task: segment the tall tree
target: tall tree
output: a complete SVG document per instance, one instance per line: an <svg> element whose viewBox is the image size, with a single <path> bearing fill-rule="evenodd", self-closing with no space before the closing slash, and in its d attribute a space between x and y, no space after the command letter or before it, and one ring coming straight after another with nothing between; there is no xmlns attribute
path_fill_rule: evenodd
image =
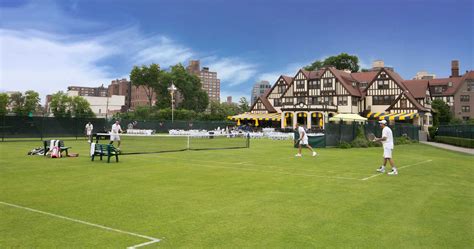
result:
<svg viewBox="0 0 474 249"><path fill-rule="evenodd" d="M202 85L199 78L196 76L188 73L184 67L180 64L171 67L171 71L167 73L164 73L164 75L161 79L160 86L157 94L162 100L158 106L163 108L164 107L169 107L170 103L168 88L171 83L174 83L182 99L180 103L179 102L177 108L183 109L192 110L196 112L203 112L209 106L209 101L207 93L202 89Z"/></svg>
<svg viewBox="0 0 474 249"><path fill-rule="evenodd" d="M90 103L84 98L80 96L75 96L70 99L70 108L73 116L82 118L95 117L95 115L90 107Z"/></svg>
<svg viewBox="0 0 474 249"><path fill-rule="evenodd" d="M137 87L141 87L144 89L148 99L149 107L152 107L153 103L153 99L155 95L155 91L158 87L160 79L160 69L158 64L151 64L149 67L144 65L140 67L134 66L130 74L130 79L133 86Z"/></svg>
<svg viewBox="0 0 474 249"><path fill-rule="evenodd" d="M446 124L451 122L450 121L452 120L453 116L451 112L450 108L444 101L440 99L437 99L432 102L432 109L435 109L433 121L433 125L437 127L440 123Z"/></svg>
<svg viewBox="0 0 474 249"><path fill-rule="evenodd" d="M327 58L322 61L318 60L314 62L310 65L304 68L307 70L315 70L320 69L327 66L333 66L338 69L341 70L347 69L351 71L352 72L358 72L359 70L359 64L358 66L359 61L358 57L355 55L350 55L346 53L341 53L341 54L334 56L327 57Z"/></svg>
<svg viewBox="0 0 474 249"><path fill-rule="evenodd" d="M56 117L71 117L72 115L70 108L70 106L71 98L67 96L64 92L60 91L52 95L50 105L51 111L54 115Z"/></svg>
<svg viewBox="0 0 474 249"><path fill-rule="evenodd" d="M0 116L3 116L7 114L8 112L7 107L9 102L9 98L8 94L4 93L0 93Z"/></svg>
<svg viewBox="0 0 474 249"><path fill-rule="evenodd" d="M29 90L25 92L25 97L24 101L23 112L26 114L32 114L39 111L40 107L39 103L40 101L39 93L36 92L32 90Z"/></svg>
<svg viewBox="0 0 474 249"><path fill-rule="evenodd" d="M248 100L244 97L241 97L239 101L239 106L242 112L248 112L250 108Z"/></svg>
<svg viewBox="0 0 474 249"><path fill-rule="evenodd" d="M12 107L12 111L16 114L20 116L26 115L23 113L25 100L25 96L20 92L15 92L10 95L10 103Z"/></svg>

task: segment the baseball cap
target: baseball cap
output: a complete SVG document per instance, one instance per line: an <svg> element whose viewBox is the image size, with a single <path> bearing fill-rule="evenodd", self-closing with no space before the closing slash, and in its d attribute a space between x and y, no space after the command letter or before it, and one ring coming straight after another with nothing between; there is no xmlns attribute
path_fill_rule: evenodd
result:
<svg viewBox="0 0 474 249"><path fill-rule="evenodd" d="M386 125L387 123L387 121L386 120L383 120L379 121L379 124L383 124Z"/></svg>

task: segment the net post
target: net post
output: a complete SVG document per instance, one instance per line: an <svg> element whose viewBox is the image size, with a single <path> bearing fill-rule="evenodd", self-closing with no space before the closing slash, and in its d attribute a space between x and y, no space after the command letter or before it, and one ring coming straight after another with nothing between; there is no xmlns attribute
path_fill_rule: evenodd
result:
<svg viewBox="0 0 474 249"><path fill-rule="evenodd" d="M248 132L246 137L247 139L246 144L246 148L249 148L250 146L250 135Z"/></svg>
<svg viewBox="0 0 474 249"><path fill-rule="evenodd" d="M188 134L187 139L187 148L185 149L190 150L190 137Z"/></svg>

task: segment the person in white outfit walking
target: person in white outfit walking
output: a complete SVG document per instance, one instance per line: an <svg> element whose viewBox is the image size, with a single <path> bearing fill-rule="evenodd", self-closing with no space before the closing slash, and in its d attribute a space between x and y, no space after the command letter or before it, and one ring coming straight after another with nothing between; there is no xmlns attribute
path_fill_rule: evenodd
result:
<svg viewBox="0 0 474 249"><path fill-rule="evenodd" d="M379 141L382 142L384 151L383 154L383 163L381 167L376 170L381 173L385 173L385 167L388 161L390 164L392 168L391 172L388 173L388 175L398 175L398 171L393 160L392 156L392 152L394 148L393 136L392 131L387 125L387 121L382 119L379 123L383 129L382 132L382 137L380 138L375 138L374 142L375 141Z"/></svg>
<svg viewBox="0 0 474 249"><path fill-rule="evenodd" d="M305 130L301 125L302 124L297 123L297 130L299 134L299 139L296 141L299 145L298 146L298 153L294 156L299 157L303 156L302 155L301 153L302 149L302 145L305 145L308 149L312 151L312 156L316 156L317 154L309 144L308 141L308 137Z"/></svg>

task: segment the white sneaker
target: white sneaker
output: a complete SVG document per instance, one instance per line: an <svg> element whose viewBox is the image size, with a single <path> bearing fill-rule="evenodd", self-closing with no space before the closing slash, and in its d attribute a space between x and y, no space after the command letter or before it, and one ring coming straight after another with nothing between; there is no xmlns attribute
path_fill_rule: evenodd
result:
<svg viewBox="0 0 474 249"><path fill-rule="evenodd" d="M314 151L312 154L313 157L317 155L316 151L315 153Z"/></svg>
<svg viewBox="0 0 474 249"><path fill-rule="evenodd" d="M392 171L387 174L389 175L398 175L398 171L396 171L392 170Z"/></svg>
<svg viewBox="0 0 474 249"><path fill-rule="evenodd" d="M385 173L385 167L381 167L376 170L376 171L380 173Z"/></svg>
<svg viewBox="0 0 474 249"><path fill-rule="evenodd" d="M302 155L300 154L296 154L295 157L302 157Z"/></svg>

